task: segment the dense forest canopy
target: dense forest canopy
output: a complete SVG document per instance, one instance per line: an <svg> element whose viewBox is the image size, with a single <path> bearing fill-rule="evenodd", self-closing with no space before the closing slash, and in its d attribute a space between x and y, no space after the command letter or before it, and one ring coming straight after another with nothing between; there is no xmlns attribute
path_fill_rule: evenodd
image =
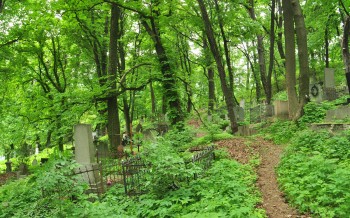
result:
<svg viewBox="0 0 350 218"><path fill-rule="evenodd" d="M212 1L198 0L152 0L140 1L96 0L79 1L73 0L33 0L27 1L1 0L0 5L0 103L1 124L0 153L4 154L12 147L20 151L22 147L39 145L46 147L56 146L62 150L64 144L72 139L72 126L80 122L91 123L100 136L107 135L111 146L119 145L121 132L130 132L131 123L135 126L144 118L160 121L168 120L171 125L181 129L187 114L205 111L208 115L218 108L227 108L232 133L236 131L237 125L233 108L243 99L248 107L263 101L269 104L278 97L285 96L293 103L289 108L292 120L301 116L309 89L309 84L322 81L324 68L335 68L337 87L346 85L345 73L350 73L350 59L348 46L350 1L341 0L316 1L290 0L219 0Z"/></svg>

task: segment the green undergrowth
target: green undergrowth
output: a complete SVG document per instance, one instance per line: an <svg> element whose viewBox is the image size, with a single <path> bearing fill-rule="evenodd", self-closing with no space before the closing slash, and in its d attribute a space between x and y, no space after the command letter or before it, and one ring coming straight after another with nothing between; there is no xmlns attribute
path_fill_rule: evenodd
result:
<svg viewBox="0 0 350 218"><path fill-rule="evenodd" d="M88 215L87 217L105 216L112 217L265 217L264 213L261 209L257 209L256 206L260 201L259 195L254 185L256 178L252 170L249 166L244 166L234 161L226 159L222 159L215 162L213 166L207 173L205 177L194 180L176 190L166 192L161 196L153 192L137 197L124 197L122 187L116 187L111 190L103 201L83 205L84 209L73 215L77 216Z"/></svg>
<svg viewBox="0 0 350 218"><path fill-rule="evenodd" d="M147 154L148 158L154 162L153 170L155 177L146 177L144 183L148 184L149 192L140 196L129 197L125 196L123 185L117 185L111 188L102 199L98 200L96 196L83 194L87 187L84 183L79 182L78 178L64 176L77 166L75 162L63 157L58 160L51 160L42 168L34 172L30 177L4 185L0 189L0 217L258 217L266 217L264 211L256 207L261 201L260 195L255 185L256 177L252 165L242 165L235 161L227 158L227 154L221 150L216 152L217 158L210 169L196 180L180 181L175 188L169 189L169 181L173 181L180 174L193 173L195 169L182 168L174 166L184 163L180 156L170 151L168 146L163 147L151 146L154 151ZM160 166L165 164L165 168ZM155 156L156 152L160 155Z"/></svg>
<svg viewBox="0 0 350 218"><path fill-rule="evenodd" d="M275 122L270 124L269 124L265 127L260 129L260 134L267 140L272 140L274 143L279 144L287 144L292 139L293 139L300 129L296 123L291 121L283 121L279 120Z"/></svg>
<svg viewBox="0 0 350 218"><path fill-rule="evenodd" d="M350 151L349 147L350 143L350 131L343 132L343 134L335 135L328 132L317 132L309 130L305 130L298 133L295 137L284 155L278 168L278 176L280 185L291 204L295 205L301 212L308 212L312 214L316 217L332 218L333 217L347 217L350 213Z"/></svg>

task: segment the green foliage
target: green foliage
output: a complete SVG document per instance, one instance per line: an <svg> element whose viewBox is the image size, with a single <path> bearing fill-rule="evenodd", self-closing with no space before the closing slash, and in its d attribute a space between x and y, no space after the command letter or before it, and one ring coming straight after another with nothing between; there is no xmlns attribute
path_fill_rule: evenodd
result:
<svg viewBox="0 0 350 218"><path fill-rule="evenodd" d="M230 134L225 132L220 132L222 133L210 134L206 135L202 137L197 138L192 141L192 143L188 144L187 148L188 147L194 147L202 145L209 144L216 141L233 138L234 136Z"/></svg>
<svg viewBox="0 0 350 218"><path fill-rule="evenodd" d="M349 146L350 142L350 133L345 131L343 135L331 135L327 132L317 132L306 130L300 133L295 139L283 158L278 168L279 182L291 203L297 206L301 211L310 212L320 217L346 217L350 212L350 164L349 160L350 154Z"/></svg>
<svg viewBox="0 0 350 218"><path fill-rule="evenodd" d="M250 165L242 165L235 161L226 159L223 151L215 153L220 157L204 175L196 180L187 180L188 177L192 177L194 173L198 172L198 168L192 165L184 165L184 157L175 152L171 144L162 143L146 145L144 159L152 162L151 171L154 176L148 177L144 182L150 191L146 194L134 197L125 196L123 185L117 185L111 188L100 201L90 201L96 197L82 194L86 188L86 184L81 183L78 178L68 176L77 165L63 156L60 160L50 161L29 177L3 186L0 190L0 217L194 217L255 217L259 218L266 217L263 210L256 208L260 201L260 196L255 185L256 175Z"/></svg>
<svg viewBox="0 0 350 218"><path fill-rule="evenodd" d="M333 103L327 102L318 103L314 102L310 102L304 106L304 114L299 121L302 124L319 123L323 121L326 115L327 110L333 109L335 107Z"/></svg>
<svg viewBox="0 0 350 218"><path fill-rule="evenodd" d="M0 217L68 217L72 212L72 210L75 206L72 200L73 198L77 201L82 200L87 197L83 193L88 186L80 180L78 176L73 176L73 170L79 165L69 159L63 158L64 159L50 161L44 165L32 175L24 179L12 182L0 188Z"/></svg>
<svg viewBox="0 0 350 218"><path fill-rule="evenodd" d="M283 121L279 120L266 127L261 129L260 131L263 135L265 139L273 140L276 144L284 144L289 142L296 134L299 129L299 127L294 123L296 122L288 121Z"/></svg>
<svg viewBox="0 0 350 218"><path fill-rule="evenodd" d="M144 154L141 154L142 159L147 163L151 163L150 168L150 173L146 175L145 188L155 195L160 197L172 189L181 186L181 183L191 177L196 173L200 172L200 169L192 165L185 165L186 160L181 157L179 153L177 153L170 143L166 143L166 141L160 141L162 142L145 145Z"/></svg>
<svg viewBox="0 0 350 218"><path fill-rule="evenodd" d="M280 92L279 92L275 94L274 93L273 100L279 100L286 101L288 100L288 96L286 91L282 91Z"/></svg>
<svg viewBox="0 0 350 218"><path fill-rule="evenodd" d="M194 180L176 190L163 193L162 198L152 193L133 198L123 197L123 188L117 186L111 189L107 195L102 201L84 205L86 211L80 211L80 214L74 214L80 217L84 214L90 214L86 217L170 217L255 217L259 218L266 217L264 213L261 209L257 209L256 206L260 201L260 197L254 185L256 178L252 169L248 166L244 166L234 161L223 159L214 164L205 177Z"/></svg>
<svg viewBox="0 0 350 218"><path fill-rule="evenodd" d="M191 142L192 141L195 134L191 128L182 124L181 123L182 128L173 128L164 136L164 140L170 143L174 148L178 148L187 144Z"/></svg>

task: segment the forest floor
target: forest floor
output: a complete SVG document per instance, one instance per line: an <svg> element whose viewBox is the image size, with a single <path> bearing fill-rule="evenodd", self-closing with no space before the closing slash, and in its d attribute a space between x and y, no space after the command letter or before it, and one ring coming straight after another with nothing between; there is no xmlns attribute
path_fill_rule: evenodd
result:
<svg viewBox="0 0 350 218"><path fill-rule="evenodd" d="M17 176L16 175L15 173L3 173L5 174L0 174L0 186L1 186L7 182L8 180L13 179Z"/></svg>
<svg viewBox="0 0 350 218"><path fill-rule="evenodd" d="M301 215L293 208L289 206L284 197L284 194L279 190L275 170L280 160L283 151L283 147L260 138L253 139L239 138L235 138L233 139L229 139L216 142L217 146L227 148L231 157L243 164L247 164L250 160L258 155L261 161L256 170L258 176L257 183L257 187L261 190L262 198L262 203L258 206L266 210L266 213L269 218L307 218L311 216L307 215Z"/></svg>

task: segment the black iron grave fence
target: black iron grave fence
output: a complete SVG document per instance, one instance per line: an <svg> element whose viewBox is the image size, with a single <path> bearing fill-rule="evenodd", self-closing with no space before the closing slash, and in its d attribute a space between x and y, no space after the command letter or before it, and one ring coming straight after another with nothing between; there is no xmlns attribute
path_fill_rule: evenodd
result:
<svg viewBox="0 0 350 218"><path fill-rule="evenodd" d="M128 195L139 195L148 191L145 185L147 176L151 175L151 170L152 164L148 163L139 156L128 157L124 156L119 156L112 152L107 152L105 153L97 153L97 163L80 167L76 169L74 175L81 177L81 179L89 184L89 188L88 193L94 193L101 197L109 187L119 183L124 185L125 193ZM191 159L185 161L186 167L192 165L196 165L201 172L194 173L192 179L196 179L201 176L211 165L215 157L214 152L214 146L196 148L189 151L195 154L193 154ZM191 179L186 177L188 182Z"/></svg>
<svg viewBox="0 0 350 218"><path fill-rule="evenodd" d="M146 176L149 175L152 164L151 163L147 163L138 156L129 159L122 162L123 176L124 185L125 193L128 195L136 195L148 192L147 191L145 185L146 180ZM191 159L185 162L185 164L194 164L199 167L202 171L202 173L195 173L193 176L194 179L197 179L204 172L210 167L215 157L214 152L214 146L207 147L198 149L190 150L192 152L196 152Z"/></svg>
<svg viewBox="0 0 350 218"><path fill-rule="evenodd" d="M86 193L96 193L100 198L105 191L104 181L101 172L102 172L102 168L101 164L89 164L91 165L87 165L81 166L75 169L74 172L73 176L80 178L81 182L85 182L89 184L89 188Z"/></svg>

